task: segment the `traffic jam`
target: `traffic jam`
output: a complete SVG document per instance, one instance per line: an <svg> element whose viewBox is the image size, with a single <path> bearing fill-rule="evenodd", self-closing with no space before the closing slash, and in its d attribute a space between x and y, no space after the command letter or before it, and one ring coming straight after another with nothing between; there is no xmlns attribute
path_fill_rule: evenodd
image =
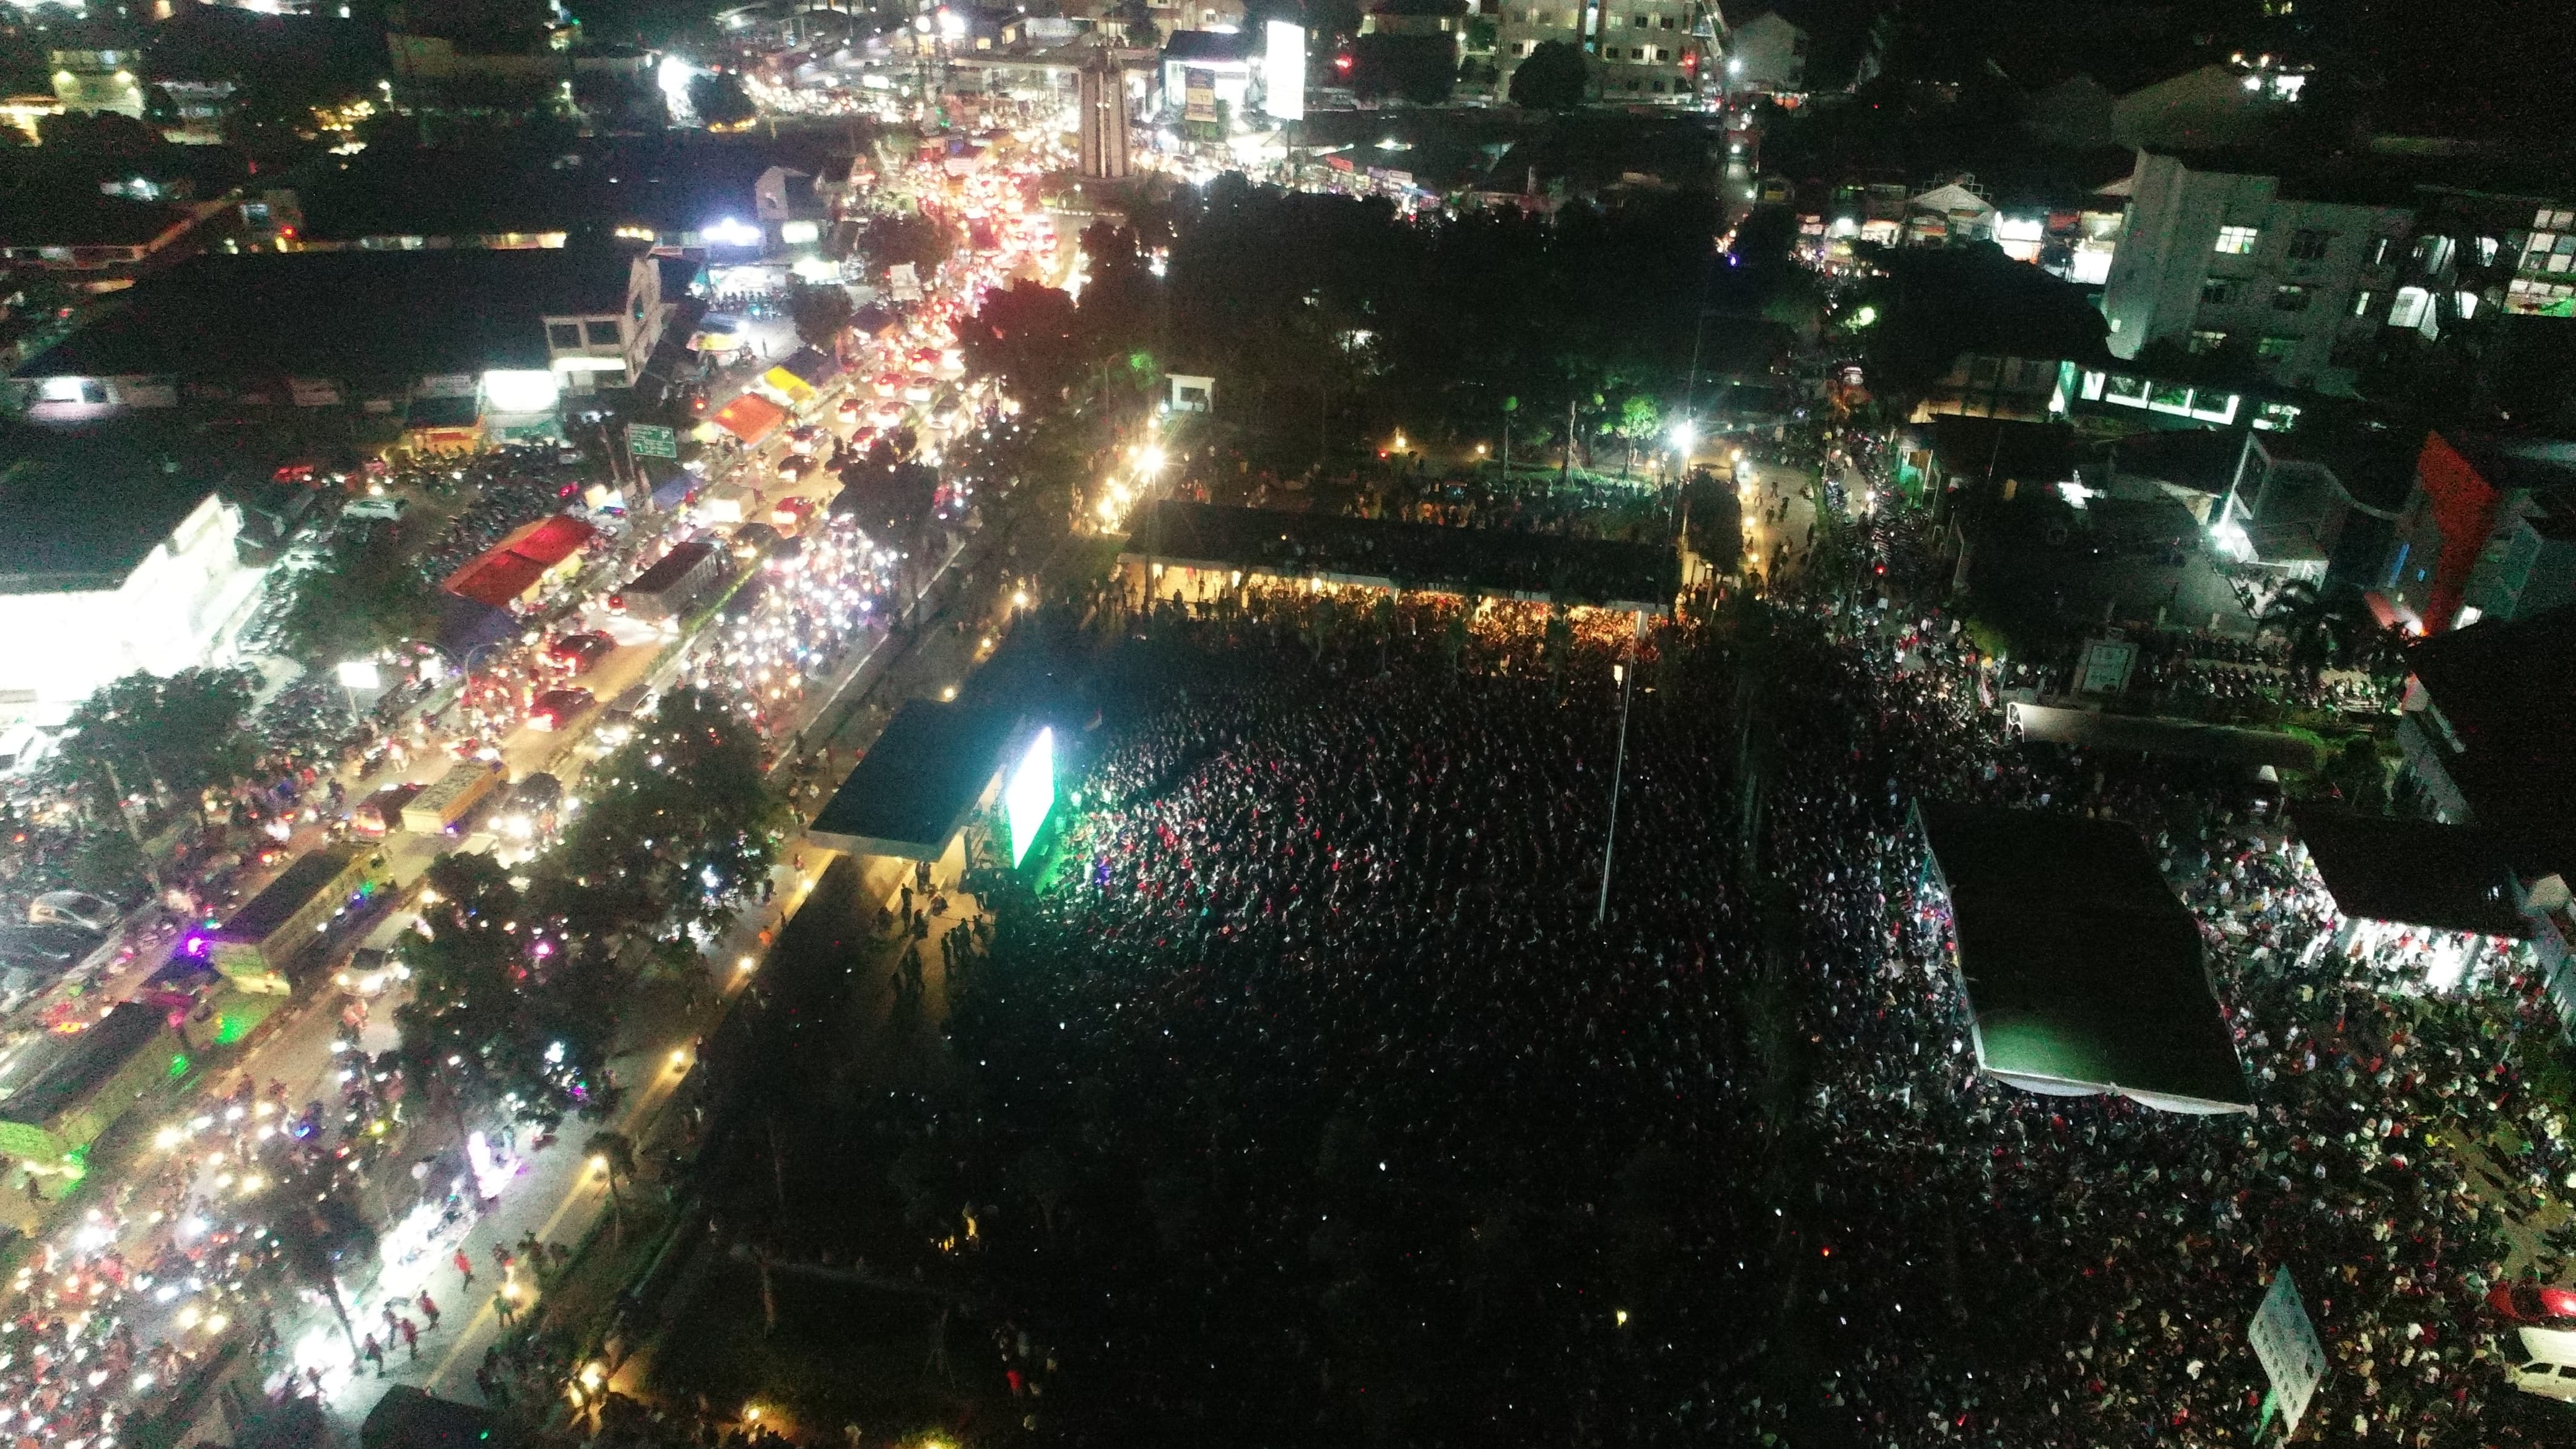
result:
<svg viewBox="0 0 2576 1449"><path fill-rule="evenodd" d="M534 856L578 809L581 770L614 750L661 692L690 687L718 693L780 747L812 720L975 522L978 448L1018 412L994 383L968 378L954 327L987 290L1022 275L1062 278L1055 231L1033 193L1054 155L996 145L967 156L929 153L875 181L870 205L911 204L957 224L962 243L878 333L846 340L846 365L807 395L787 397L782 426L713 463L670 512L624 518L582 507L514 527L460 573L495 558L489 637L451 660L424 649L390 651L340 676L343 687L379 689L378 669L415 694L355 769L311 781L277 854L300 856L225 921L183 925L171 939L171 966L46 1049L97 1054L116 1085L154 1075L221 1086L122 1097L138 1147L111 1164L121 1180L64 1221L31 1186L25 1228L45 1233L20 1260L0 1338L0 1439L98 1449L130 1441L140 1419L249 1349L320 1386L371 1347L383 1353L437 1326L430 1279L518 1176L524 1146L496 1127L431 1160L403 1157L405 1109L392 1009L407 992L394 947L419 916L381 903L398 895L385 861L408 838L410 853L492 848L504 866ZM877 538L841 500L849 479L887 459L932 482L925 527ZM400 1170L414 1188L386 1194L389 1222L278 1225L277 1194ZM321 1026L298 1037L252 1034L286 997L281 953L327 952L339 992ZM160 982L215 963L230 982L278 980L275 996L226 995L224 1012ZM26 1142L10 1149L56 1153L48 1193L71 1191L92 1170L85 1144ZM209 1053L249 1040L218 1072L191 1074ZM276 916L256 939L235 928L263 909ZM21 1053L8 1072L49 1069Z"/></svg>

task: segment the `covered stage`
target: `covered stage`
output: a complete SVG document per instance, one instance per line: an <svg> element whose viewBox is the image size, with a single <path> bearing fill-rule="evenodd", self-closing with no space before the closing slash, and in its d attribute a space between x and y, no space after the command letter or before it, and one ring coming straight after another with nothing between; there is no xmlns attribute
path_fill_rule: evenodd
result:
<svg viewBox="0 0 2576 1449"><path fill-rule="evenodd" d="M2118 1094L2162 1110L2198 1115L2253 1111L2247 1080L2209 979L2199 924L2159 875L2145 842L2129 825L2077 816L1917 801L1913 816L1927 844L1925 885L1949 919L1953 967L1971 1008L1976 1057L1982 1071L2012 1085L2047 1095Z"/></svg>

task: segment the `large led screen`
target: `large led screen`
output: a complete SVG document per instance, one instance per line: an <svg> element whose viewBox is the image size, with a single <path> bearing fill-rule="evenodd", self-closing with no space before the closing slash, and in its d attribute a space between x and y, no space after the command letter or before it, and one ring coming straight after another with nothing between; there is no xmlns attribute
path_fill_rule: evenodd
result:
<svg viewBox="0 0 2576 1449"><path fill-rule="evenodd" d="M1055 800L1052 752L1052 729L1041 729L1007 779L1002 796L1013 867L1019 865L1031 847Z"/></svg>
<svg viewBox="0 0 2576 1449"><path fill-rule="evenodd" d="M1263 71L1265 91L1264 110L1275 120L1285 121L1302 119L1304 112L1306 32L1300 25L1273 19L1265 25Z"/></svg>

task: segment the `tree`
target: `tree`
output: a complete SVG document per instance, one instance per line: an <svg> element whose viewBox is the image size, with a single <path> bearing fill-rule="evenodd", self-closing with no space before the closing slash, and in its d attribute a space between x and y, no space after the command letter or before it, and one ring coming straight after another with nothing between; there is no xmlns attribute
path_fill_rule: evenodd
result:
<svg viewBox="0 0 2576 1449"><path fill-rule="evenodd" d="M950 255L955 240L951 230L936 219L916 213L876 216L867 222L860 235L859 248L872 265L880 268L909 262L921 273L933 270Z"/></svg>
<svg viewBox="0 0 2576 1449"><path fill-rule="evenodd" d="M1004 290L986 292L980 311L958 325L958 339L968 364L979 373L1000 376L1015 396L1040 406L1051 401L1081 376L1084 364L1075 344L1076 308L1071 298L1062 291L1021 279Z"/></svg>
<svg viewBox="0 0 2576 1449"><path fill-rule="evenodd" d="M56 780L91 791L94 798L116 809L130 793L152 790L164 806L243 779L256 760L256 743L242 725L254 695L250 674L232 669L187 669L165 678L138 671L106 685L74 710L67 724L65 743L52 760Z"/></svg>
<svg viewBox="0 0 2576 1449"><path fill-rule="evenodd" d="M1509 100L1526 109L1565 111L1582 105L1588 86L1587 68L1582 53L1573 43L1562 41L1547 41L1540 44L1514 71L1509 87Z"/></svg>
<svg viewBox="0 0 2576 1449"><path fill-rule="evenodd" d="M763 772L763 744L754 722L706 692L691 690L667 698L631 741L592 769L589 801L530 889L541 912L565 920L575 936L597 937L647 923L667 932L707 932L719 927L758 892L776 852L776 831L785 821L785 805Z"/></svg>
<svg viewBox="0 0 2576 1449"><path fill-rule="evenodd" d="M851 323L855 308L846 288L834 283L817 285L798 282L791 286L788 301L789 310L798 338L811 346L836 353L843 333Z"/></svg>
<svg viewBox="0 0 2576 1449"><path fill-rule="evenodd" d="M1654 397L1640 394L1629 397L1623 405L1615 430L1626 445L1622 471L1623 479L1627 474L1635 454L1641 447L1648 446L1662 429L1662 409Z"/></svg>
<svg viewBox="0 0 2576 1449"><path fill-rule="evenodd" d="M729 128L745 124L757 115L757 107L748 94L739 75L727 70L692 76L686 89L690 105L702 125L712 128Z"/></svg>
<svg viewBox="0 0 2576 1449"><path fill-rule="evenodd" d="M1055 1236L1057 1211L1073 1185L1072 1171L1062 1155L1051 1146L1041 1144L1023 1153L1014 1171L1020 1186L1038 1205L1047 1237L1052 1242Z"/></svg>
<svg viewBox="0 0 2576 1449"><path fill-rule="evenodd" d="M1446 34L1429 35L1374 33L1358 37L1352 49L1354 63L1350 78L1352 91L1361 98L1397 96L1420 105L1434 105L1447 98L1456 78L1454 41Z"/></svg>
<svg viewBox="0 0 2576 1449"><path fill-rule="evenodd" d="M503 869L486 855L459 853L438 859L424 877L419 930L401 936L396 952L411 974L413 998L395 1011L406 1075L445 1102L462 1131L476 1114L495 1112L551 1130L569 1113L602 1110L607 1053L616 1027L617 983L606 952L545 928Z"/></svg>
<svg viewBox="0 0 2576 1449"><path fill-rule="evenodd" d="M604 1174L613 1210L616 1214L617 1232L622 1241L623 1207L620 1184L633 1178L637 1167L632 1140L622 1133L603 1130L591 1134L585 1144L585 1153Z"/></svg>
<svg viewBox="0 0 2576 1449"><path fill-rule="evenodd" d="M413 567L407 542L400 529L378 528L355 537L344 534L327 563L296 573L280 624L281 641L289 654L312 668L328 668L340 662L434 634L439 621L438 596Z"/></svg>

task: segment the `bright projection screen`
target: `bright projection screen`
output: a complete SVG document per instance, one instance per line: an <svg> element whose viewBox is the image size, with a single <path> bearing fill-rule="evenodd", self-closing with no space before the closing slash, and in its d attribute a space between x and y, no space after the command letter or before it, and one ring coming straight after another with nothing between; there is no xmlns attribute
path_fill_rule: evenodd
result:
<svg viewBox="0 0 2576 1449"><path fill-rule="evenodd" d="M1004 816L1010 839L1011 863L1016 868L1028 853L1055 800L1051 728L1040 729L1009 777L1003 791Z"/></svg>
<svg viewBox="0 0 2576 1449"><path fill-rule="evenodd" d="M1273 19L1266 24L1263 75L1265 91L1264 109L1271 118L1282 121L1303 119L1304 111L1306 34L1303 26Z"/></svg>

